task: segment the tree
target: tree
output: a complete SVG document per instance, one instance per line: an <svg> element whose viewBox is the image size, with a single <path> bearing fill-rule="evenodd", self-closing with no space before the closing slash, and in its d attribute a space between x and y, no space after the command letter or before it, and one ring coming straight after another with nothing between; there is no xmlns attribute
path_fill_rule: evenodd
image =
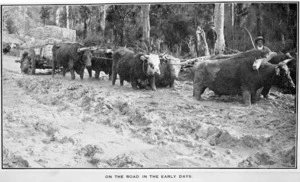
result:
<svg viewBox="0 0 300 182"><path fill-rule="evenodd" d="M14 21L10 18L9 17L6 21L6 27L9 34L12 34L17 33L17 27L15 26Z"/></svg>
<svg viewBox="0 0 300 182"><path fill-rule="evenodd" d="M100 6L99 17L100 32L102 36L103 38L105 33L106 13L106 9L109 7L106 5L102 5Z"/></svg>
<svg viewBox="0 0 300 182"><path fill-rule="evenodd" d="M204 30L199 26L198 25L196 32L196 39L195 46L197 54L197 57L204 56L208 56L210 55L207 42L206 41L206 36Z"/></svg>
<svg viewBox="0 0 300 182"><path fill-rule="evenodd" d="M225 48L224 30L224 3L216 3L215 6L215 25L217 34L216 51L215 49L216 54L222 54Z"/></svg>
<svg viewBox="0 0 300 182"><path fill-rule="evenodd" d="M255 4L257 11L256 10L257 14L256 12L257 22L257 36L261 36L262 34L262 21L263 21L261 9L262 9L262 4L260 3L256 4Z"/></svg>
<svg viewBox="0 0 300 182"><path fill-rule="evenodd" d="M139 30L137 26L133 26L135 25L139 25L140 22L137 22L137 15L140 10L139 6L129 5L111 5L108 9L106 19L108 23L108 26L112 29L113 33L114 42L122 46L125 46L126 41L131 41L126 39L127 36L131 36L132 38L139 39L138 37L135 37L135 35L139 34ZM127 29L129 31L131 35L126 34Z"/></svg>
<svg viewBox="0 0 300 182"><path fill-rule="evenodd" d="M66 6L66 28L70 29L70 21L69 10L69 6Z"/></svg>
<svg viewBox="0 0 300 182"><path fill-rule="evenodd" d="M79 7L79 11L81 18L82 22L83 20L84 26L84 33L83 35L85 39L87 36L87 34L88 22L87 22L89 18L91 11L89 7L87 6L81 6Z"/></svg>
<svg viewBox="0 0 300 182"><path fill-rule="evenodd" d="M148 5L141 5L142 16L143 28L143 41L145 41L149 46L150 40L150 19L149 15L150 9L150 4L146 4Z"/></svg>
<svg viewBox="0 0 300 182"><path fill-rule="evenodd" d="M46 21L49 20L52 8L53 7L47 6L42 6L41 9L40 14L40 18L41 18L44 25L46 25Z"/></svg>

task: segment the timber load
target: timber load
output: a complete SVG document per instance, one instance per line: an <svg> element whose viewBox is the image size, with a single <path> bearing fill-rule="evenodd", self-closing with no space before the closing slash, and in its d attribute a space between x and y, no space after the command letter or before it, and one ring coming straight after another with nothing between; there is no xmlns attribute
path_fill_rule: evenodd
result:
<svg viewBox="0 0 300 182"><path fill-rule="evenodd" d="M59 39L63 42L75 42L76 40L76 31L71 29L63 28L56 26L45 26L43 27L39 27L29 30L30 31L26 34L31 37L32 37L37 40L45 40L49 38L55 39Z"/></svg>
<svg viewBox="0 0 300 182"><path fill-rule="evenodd" d="M64 42L75 42L76 40L76 31L71 29L63 28L55 26L45 26L43 27L39 27L29 30L28 34L27 35L32 39L21 45L21 48L24 49L37 48L41 48L47 45L51 45L58 44Z"/></svg>

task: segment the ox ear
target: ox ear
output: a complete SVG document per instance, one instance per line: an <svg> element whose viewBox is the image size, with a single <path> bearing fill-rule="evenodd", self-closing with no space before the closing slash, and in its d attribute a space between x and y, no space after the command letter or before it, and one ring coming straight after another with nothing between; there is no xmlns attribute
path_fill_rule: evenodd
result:
<svg viewBox="0 0 300 182"><path fill-rule="evenodd" d="M147 62L148 58L148 56L146 55L141 55L140 58L140 60Z"/></svg>
<svg viewBox="0 0 300 182"><path fill-rule="evenodd" d="M275 68L275 70L276 76L280 76L280 69L277 65Z"/></svg>

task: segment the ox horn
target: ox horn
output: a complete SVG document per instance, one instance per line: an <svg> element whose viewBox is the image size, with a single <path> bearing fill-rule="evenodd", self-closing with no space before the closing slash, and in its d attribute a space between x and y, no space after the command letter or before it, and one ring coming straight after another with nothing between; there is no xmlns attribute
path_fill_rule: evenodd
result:
<svg viewBox="0 0 300 182"><path fill-rule="evenodd" d="M160 56L164 56L168 53L166 52L165 52L160 55Z"/></svg>
<svg viewBox="0 0 300 182"><path fill-rule="evenodd" d="M253 70L258 70L261 64L264 60L265 59L256 59L252 66Z"/></svg>
<svg viewBox="0 0 300 182"><path fill-rule="evenodd" d="M254 48L255 50L256 48L251 34L248 30L247 28L243 27L248 33L250 37L252 44Z"/></svg>
<svg viewBox="0 0 300 182"><path fill-rule="evenodd" d="M269 62L273 57L277 55L277 53L275 52L271 52L268 57L265 58L265 61Z"/></svg>
<svg viewBox="0 0 300 182"><path fill-rule="evenodd" d="M265 58L255 60L255 62L253 64L253 68L254 70L258 70L260 66L263 61L268 62L275 56L278 54L275 52L271 52L269 56Z"/></svg>
<svg viewBox="0 0 300 182"><path fill-rule="evenodd" d="M78 47L77 52L81 52L87 50L89 48L84 47L83 48L79 48Z"/></svg>
<svg viewBox="0 0 300 182"><path fill-rule="evenodd" d="M113 53L112 49L106 49L106 53Z"/></svg>
<svg viewBox="0 0 300 182"><path fill-rule="evenodd" d="M293 59L293 58L288 51L285 55L291 59Z"/></svg>
<svg viewBox="0 0 300 182"><path fill-rule="evenodd" d="M145 59L146 61L148 57L146 57L146 55L142 55L141 54L140 59L144 61Z"/></svg>
<svg viewBox="0 0 300 182"><path fill-rule="evenodd" d="M293 59L287 59L283 61L285 64L286 64L292 60Z"/></svg>

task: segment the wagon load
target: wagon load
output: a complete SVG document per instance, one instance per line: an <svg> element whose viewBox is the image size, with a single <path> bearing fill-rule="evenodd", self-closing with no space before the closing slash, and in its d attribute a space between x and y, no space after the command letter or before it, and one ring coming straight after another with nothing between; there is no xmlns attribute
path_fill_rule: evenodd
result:
<svg viewBox="0 0 300 182"><path fill-rule="evenodd" d="M43 47L47 45L51 45L63 42L75 42L76 40L76 31L71 29L63 28L55 26L46 26L44 27L38 27L34 29L29 30L28 34L27 35L31 37L31 40L22 45L21 48L26 49L35 48L39 48ZM43 51L43 54L48 55L52 55L48 50L52 51L52 48L46 48L48 49Z"/></svg>
<svg viewBox="0 0 300 182"><path fill-rule="evenodd" d="M58 39L62 40L64 42L75 42L76 38L76 31L71 29L63 28L55 26L46 26L44 27L38 27L34 29L31 29L28 33L29 36L34 38L37 40L45 40L49 38Z"/></svg>
<svg viewBox="0 0 300 182"><path fill-rule="evenodd" d="M45 69L52 68L53 53L52 52L53 45L63 43L74 43L76 40L76 31L74 30L59 27L55 26L47 26L43 27L39 27L31 30L27 33L31 40L21 45L21 50L20 57L23 57L23 55L28 53L30 69L28 70L34 70L29 73L35 74L35 69ZM22 60L17 60L16 62L22 62Z"/></svg>

